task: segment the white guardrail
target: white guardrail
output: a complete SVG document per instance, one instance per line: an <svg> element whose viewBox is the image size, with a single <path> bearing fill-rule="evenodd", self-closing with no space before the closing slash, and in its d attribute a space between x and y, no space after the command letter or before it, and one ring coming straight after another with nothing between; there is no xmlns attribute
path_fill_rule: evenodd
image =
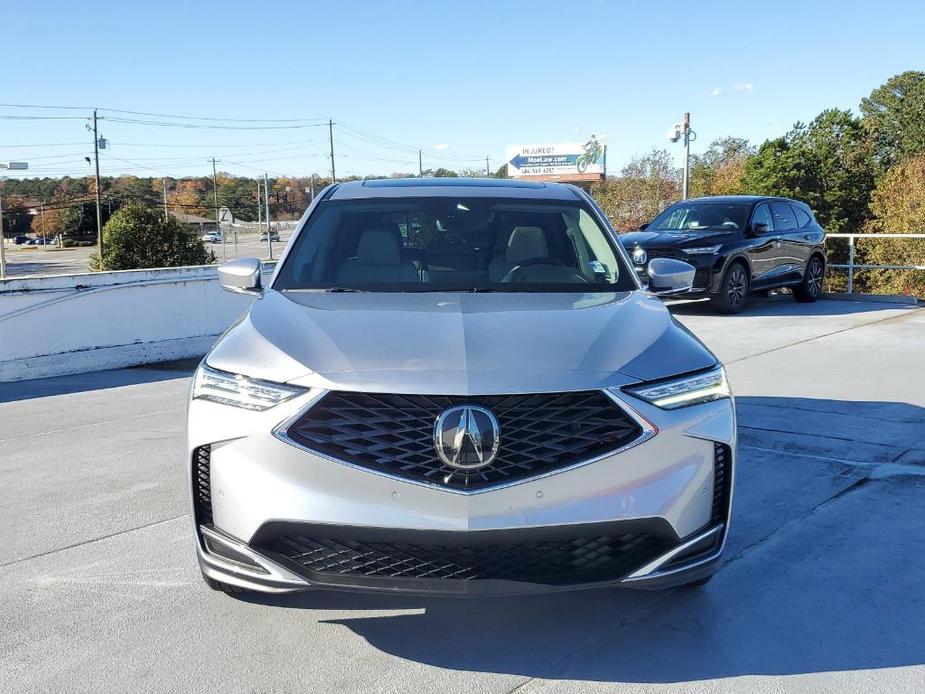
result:
<svg viewBox="0 0 925 694"><path fill-rule="evenodd" d="M925 234L872 233L828 233L825 238L847 238L849 242L849 256L847 264L829 264L828 268L847 270L848 275L847 282L847 293L853 294L854 274L856 270L876 269L897 270L918 270L925 271L925 265L885 265L859 264L855 263L856 239L869 239L873 240L886 238L907 239L925 239Z"/></svg>
<svg viewBox="0 0 925 694"><path fill-rule="evenodd" d="M0 383L10 381L86 372L201 356L221 333L249 307L252 297L224 292L219 285L216 266L189 267L0 279ZM270 272L273 266L266 264L263 272Z"/></svg>

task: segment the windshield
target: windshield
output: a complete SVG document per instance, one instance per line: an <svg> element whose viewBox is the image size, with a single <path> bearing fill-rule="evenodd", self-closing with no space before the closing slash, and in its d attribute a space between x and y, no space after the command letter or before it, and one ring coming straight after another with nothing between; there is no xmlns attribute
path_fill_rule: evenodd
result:
<svg viewBox="0 0 925 694"><path fill-rule="evenodd" d="M747 221L750 206L746 203L687 202L676 204L668 208L652 221L645 230L676 232L687 232L701 230L725 230L734 231L744 228Z"/></svg>
<svg viewBox="0 0 925 694"><path fill-rule="evenodd" d="M330 201L320 204L296 239L273 286L279 290L384 291L551 291L559 292L626 291L637 289L630 272L626 270L609 236L582 205L556 202L470 198L411 197L394 200Z"/></svg>

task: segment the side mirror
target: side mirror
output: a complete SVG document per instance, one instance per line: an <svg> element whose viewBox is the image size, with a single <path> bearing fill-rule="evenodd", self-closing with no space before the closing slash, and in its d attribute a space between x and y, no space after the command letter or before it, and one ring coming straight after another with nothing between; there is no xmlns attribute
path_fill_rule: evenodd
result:
<svg viewBox="0 0 925 694"><path fill-rule="evenodd" d="M759 235L767 233L769 229L768 225L764 223L753 223L751 226L751 233L755 235Z"/></svg>
<svg viewBox="0 0 925 694"><path fill-rule="evenodd" d="M649 223L642 223L638 228L639 231L644 231L649 225Z"/></svg>
<svg viewBox="0 0 925 694"><path fill-rule="evenodd" d="M261 261L256 258L244 258L224 263L217 268L221 285L226 291L258 295L262 294L261 269Z"/></svg>
<svg viewBox="0 0 925 694"><path fill-rule="evenodd" d="M696 268L685 262L668 258L654 258L648 264L647 273L649 280L649 291L655 295L664 296L685 293L692 288Z"/></svg>

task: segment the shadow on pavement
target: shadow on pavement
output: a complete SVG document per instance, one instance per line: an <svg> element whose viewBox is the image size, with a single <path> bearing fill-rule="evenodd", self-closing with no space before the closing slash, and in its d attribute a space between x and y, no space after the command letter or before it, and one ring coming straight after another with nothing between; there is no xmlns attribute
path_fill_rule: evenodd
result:
<svg viewBox="0 0 925 694"><path fill-rule="evenodd" d="M177 379L190 377L198 364L199 359L188 359L128 368L38 379L0 383L0 403L11 402L51 396L83 392Z"/></svg>
<svg viewBox="0 0 925 694"><path fill-rule="evenodd" d="M776 440L761 441L759 433L776 427L773 412L787 412L807 433L829 434L829 446L851 448L854 440L867 440L878 425L885 430L878 436L896 450L919 445L924 409L902 403L833 401L798 398L741 398L738 403L744 425L752 431L754 445L740 445L732 529L724 566L707 587L651 593L614 589L509 598L430 598L318 592L279 596L250 595L242 599L271 608L367 612L363 616L326 619L325 623L348 628L379 650L410 661L460 671L501 673L529 677L609 682L667 683L758 675L788 675L898 667L925 664L925 590L925 563L917 560L925 551L925 515L925 474L874 474L875 466L847 464L843 455L832 459L780 449Z"/></svg>

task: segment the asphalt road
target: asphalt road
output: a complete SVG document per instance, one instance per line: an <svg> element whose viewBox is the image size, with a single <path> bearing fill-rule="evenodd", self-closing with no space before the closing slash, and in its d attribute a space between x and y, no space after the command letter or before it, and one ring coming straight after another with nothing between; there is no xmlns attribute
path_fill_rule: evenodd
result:
<svg viewBox="0 0 925 694"><path fill-rule="evenodd" d="M0 599L0 692L196 691L309 692L469 692L533 694L557 692L919 692L925 690L925 378L921 355L925 310L893 305L827 301L806 305L773 300L758 302L746 316L716 317L703 304L676 307L674 312L725 360L739 401L740 445L734 519L725 566L705 589L652 593L611 590L509 599L426 599L315 592L296 596L232 598L205 588L195 562L184 478L183 435L188 366L134 369L0 385Z"/></svg>
<svg viewBox="0 0 925 694"><path fill-rule="evenodd" d="M95 247L72 248L61 248L34 246L19 246L7 244L6 250L7 270L7 277L18 277L84 273L89 272L88 260ZM237 249L229 233L225 244L206 244L215 254L217 262L233 259L237 257L258 257L262 259L268 259L269 250L265 241L260 243L258 234L239 234ZM280 234L280 242L273 242L273 257L278 258L291 234L291 230L282 230Z"/></svg>

